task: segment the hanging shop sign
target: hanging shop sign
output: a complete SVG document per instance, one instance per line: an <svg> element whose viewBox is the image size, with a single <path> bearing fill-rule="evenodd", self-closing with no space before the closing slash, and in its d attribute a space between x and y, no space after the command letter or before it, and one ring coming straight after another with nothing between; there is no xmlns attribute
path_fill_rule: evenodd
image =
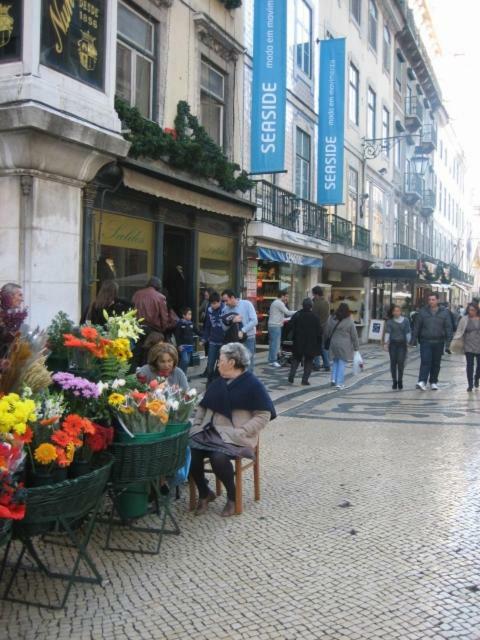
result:
<svg viewBox="0 0 480 640"><path fill-rule="evenodd" d="M0 2L0 63L9 62L22 59L22 11L23 3L19 0L12 0L9 2Z"/></svg>
<svg viewBox="0 0 480 640"><path fill-rule="evenodd" d="M371 269L383 269L406 270L417 270L417 260L401 259L386 259L386 260L379 262L374 263L371 267Z"/></svg>
<svg viewBox="0 0 480 640"><path fill-rule="evenodd" d="M286 89L286 54L287 50L286 37L286 0L255 0L254 9L254 33L251 132L251 173L259 174L284 172Z"/></svg>
<svg viewBox="0 0 480 640"><path fill-rule="evenodd" d="M42 0L41 47L41 63L98 89L104 89L105 45L105 0Z"/></svg>
<svg viewBox="0 0 480 640"><path fill-rule="evenodd" d="M345 38L323 40L321 43L319 109L318 173L318 184L317 193L318 203L322 205L332 205L344 203L343 189L344 169L344 123L345 101Z"/></svg>
<svg viewBox="0 0 480 640"><path fill-rule="evenodd" d="M323 259L306 256L286 251L261 247L257 247L257 252L258 258L267 261L301 265L302 266L316 267L321 268L323 265Z"/></svg>

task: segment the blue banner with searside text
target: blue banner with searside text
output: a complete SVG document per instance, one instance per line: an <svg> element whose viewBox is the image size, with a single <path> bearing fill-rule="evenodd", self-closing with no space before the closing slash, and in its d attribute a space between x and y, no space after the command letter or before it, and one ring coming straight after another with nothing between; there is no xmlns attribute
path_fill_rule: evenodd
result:
<svg viewBox="0 0 480 640"><path fill-rule="evenodd" d="M322 205L332 205L344 203L343 185L344 177L344 127L345 105L345 38L324 40L321 42L320 61L319 123L318 154L318 175L317 198L318 203Z"/></svg>
<svg viewBox="0 0 480 640"><path fill-rule="evenodd" d="M254 0L254 37L251 128L251 174L266 174L284 171L286 90L286 25L287 21L286 0Z"/></svg>

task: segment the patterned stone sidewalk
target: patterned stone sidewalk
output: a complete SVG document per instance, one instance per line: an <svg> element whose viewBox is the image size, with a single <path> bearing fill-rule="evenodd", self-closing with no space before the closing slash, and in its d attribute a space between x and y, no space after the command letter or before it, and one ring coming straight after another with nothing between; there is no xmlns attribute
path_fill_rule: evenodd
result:
<svg viewBox="0 0 480 640"><path fill-rule="evenodd" d="M103 526L98 527L91 545L91 552L107 580L102 587L75 586L65 611L55 612L1 602L1 638L16 640L152 640L221 640L427 640L480 640L480 513L479 500L480 424L480 392L466 396L462 358L445 360L439 393L414 391L418 363L412 356L407 370L408 390L393 393L383 359L368 367L363 377L349 380L350 389L334 393L321 383L297 396L294 404L285 395L303 390L276 388L281 415L262 436L262 501L252 502L250 479L246 480L245 514L225 521L218 516L224 499L214 502L208 515L197 519L186 512L185 497L175 505L183 535L167 537L159 557L102 552ZM39 595L53 594L57 586L36 576L27 579ZM50 557L59 565L65 564L68 551L57 547ZM135 540L129 533L122 541L133 544Z"/></svg>

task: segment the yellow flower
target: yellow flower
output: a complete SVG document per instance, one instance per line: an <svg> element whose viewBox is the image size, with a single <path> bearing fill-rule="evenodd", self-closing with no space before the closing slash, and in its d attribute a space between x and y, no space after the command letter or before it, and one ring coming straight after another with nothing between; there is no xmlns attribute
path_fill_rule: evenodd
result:
<svg viewBox="0 0 480 640"><path fill-rule="evenodd" d="M19 435L23 435L25 433L27 426L25 422L21 423L18 423L13 426L13 431L15 431L15 433Z"/></svg>
<svg viewBox="0 0 480 640"><path fill-rule="evenodd" d="M71 464L74 458L75 451L75 447L73 443L69 443L65 448L66 459L67 459L68 464Z"/></svg>
<svg viewBox="0 0 480 640"><path fill-rule="evenodd" d="M168 422L169 414L165 403L159 400L154 400L148 403L147 403L146 407L150 413L155 417L159 419L164 424Z"/></svg>
<svg viewBox="0 0 480 640"><path fill-rule="evenodd" d="M110 405L115 407L120 405L124 403L125 401L125 396L119 393L111 393L108 399L108 402Z"/></svg>
<svg viewBox="0 0 480 640"><path fill-rule="evenodd" d="M121 412L127 415L129 415L133 414L135 410L134 407L128 406L121 406L120 409Z"/></svg>
<svg viewBox="0 0 480 640"><path fill-rule="evenodd" d="M34 452L34 457L37 462L44 465L50 464L51 462L55 461L57 457L57 453L55 448L52 444L48 443L43 443L36 448Z"/></svg>
<svg viewBox="0 0 480 640"><path fill-rule="evenodd" d="M123 362L127 361L132 358L132 353L130 349L130 344L128 339L124 338L117 338L108 345L107 350L108 355L112 356Z"/></svg>

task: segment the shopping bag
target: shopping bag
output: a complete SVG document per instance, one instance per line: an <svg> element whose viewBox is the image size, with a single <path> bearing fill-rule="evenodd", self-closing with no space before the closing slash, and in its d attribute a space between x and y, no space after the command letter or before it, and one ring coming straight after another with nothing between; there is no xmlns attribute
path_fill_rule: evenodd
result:
<svg viewBox="0 0 480 640"><path fill-rule="evenodd" d="M359 351L355 351L353 361L353 374L356 375L360 374L363 371L364 363L363 359Z"/></svg>
<svg viewBox="0 0 480 640"><path fill-rule="evenodd" d="M455 354L463 354L465 353L464 348L464 340L463 336L459 336L461 337L453 338L449 346L450 351Z"/></svg>

